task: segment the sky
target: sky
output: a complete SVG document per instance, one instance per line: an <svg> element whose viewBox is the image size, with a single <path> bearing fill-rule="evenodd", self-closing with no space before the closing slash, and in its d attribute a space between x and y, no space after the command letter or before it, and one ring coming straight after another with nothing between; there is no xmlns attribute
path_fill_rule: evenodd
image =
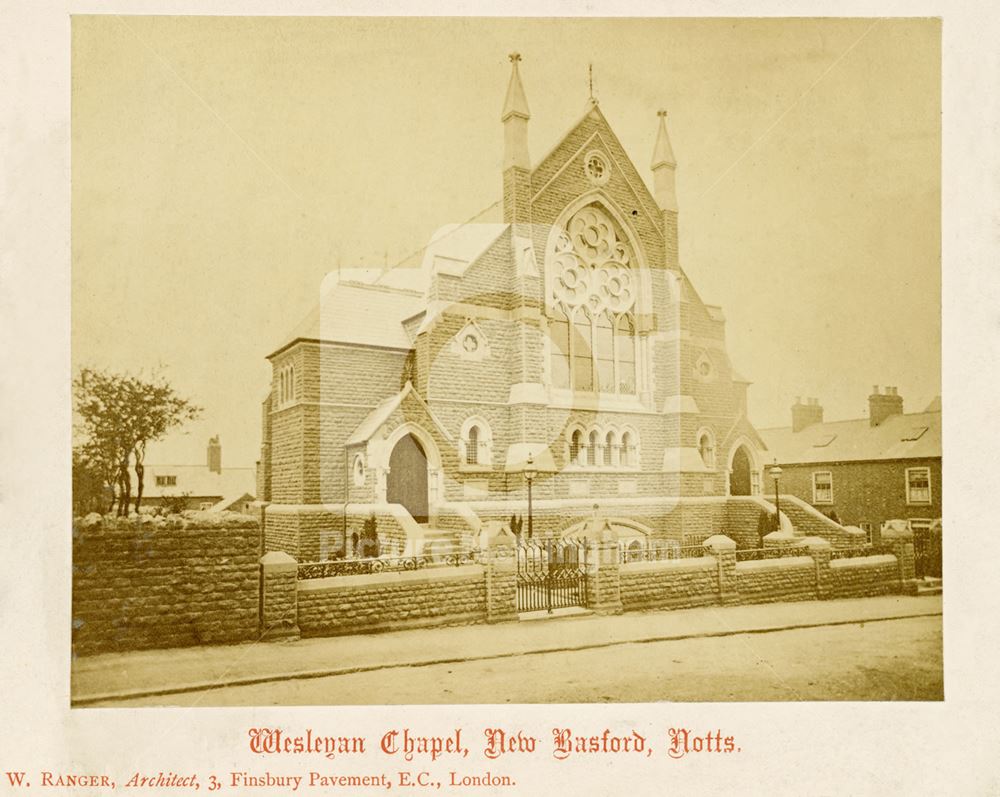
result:
<svg viewBox="0 0 1000 797"><path fill-rule="evenodd" d="M283 18L76 16L72 24L72 364L147 374L159 367L180 393L204 408L203 418L149 452L152 463L201 463L209 436L221 435L224 466L251 466L260 454L260 406L270 385L269 355L318 301L323 278L338 269L419 263L419 251L442 224L499 218L503 130L499 118L509 75L508 53L517 49L531 116L528 147L536 163L579 120L588 99L588 64L601 109L648 184L659 108L666 108L677 169L681 264L703 299L724 309L729 357L750 381L749 416L759 428L788 424L795 396L818 397L828 420L863 417L872 385L896 385L908 411L919 411L940 393L941 354L940 177L940 24L933 20L813 19L673 19Z"/></svg>

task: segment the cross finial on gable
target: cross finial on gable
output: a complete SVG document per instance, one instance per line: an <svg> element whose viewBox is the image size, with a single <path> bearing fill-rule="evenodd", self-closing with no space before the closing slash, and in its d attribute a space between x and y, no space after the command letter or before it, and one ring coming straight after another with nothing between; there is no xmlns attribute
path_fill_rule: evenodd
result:
<svg viewBox="0 0 1000 797"><path fill-rule="evenodd" d="M519 62L521 59L521 54L515 51L509 54L509 60L513 63Z"/></svg>
<svg viewBox="0 0 1000 797"><path fill-rule="evenodd" d="M662 109L657 112L657 116L665 119L667 116L667 111Z"/></svg>

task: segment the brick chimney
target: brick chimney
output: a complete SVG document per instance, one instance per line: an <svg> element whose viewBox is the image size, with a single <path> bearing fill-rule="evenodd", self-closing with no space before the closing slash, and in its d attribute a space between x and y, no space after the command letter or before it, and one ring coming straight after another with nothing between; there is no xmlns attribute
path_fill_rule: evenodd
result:
<svg viewBox="0 0 1000 797"><path fill-rule="evenodd" d="M209 440L207 450L207 466L210 471L216 473L221 474L222 466L222 450L218 434Z"/></svg>
<svg viewBox="0 0 1000 797"><path fill-rule="evenodd" d="M895 386L886 386L883 394L878 385L874 385L872 394L868 397L870 422L871 427L879 426L884 420L893 415L902 414L903 410L903 400Z"/></svg>
<svg viewBox="0 0 1000 797"><path fill-rule="evenodd" d="M818 398L807 398L804 403L800 397L796 397L796 403L791 407L792 417L792 432L796 433L809 426L823 422L823 408L818 402Z"/></svg>

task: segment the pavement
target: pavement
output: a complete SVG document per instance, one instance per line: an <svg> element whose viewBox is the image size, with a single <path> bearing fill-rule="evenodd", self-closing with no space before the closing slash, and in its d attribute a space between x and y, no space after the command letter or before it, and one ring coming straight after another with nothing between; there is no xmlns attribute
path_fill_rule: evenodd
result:
<svg viewBox="0 0 1000 797"><path fill-rule="evenodd" d="M636 612L611 617L577 613L531 622L458 626L301 640L102 654L74 659L71 670L71 705L78 707L113 701L296 679L316 678L399 667L412 667L567 651L587 650L630 643L642 643L760 633L942 615L941 595L882 597Z"/></svg>

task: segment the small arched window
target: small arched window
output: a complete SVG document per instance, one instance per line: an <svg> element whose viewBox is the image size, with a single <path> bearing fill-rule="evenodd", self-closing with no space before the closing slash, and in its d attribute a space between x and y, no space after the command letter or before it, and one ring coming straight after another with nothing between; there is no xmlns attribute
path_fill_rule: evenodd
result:
<svg viewBox="0 0 1000 797"><path fill-rule="evenodd" d="M620 451L620 462L623 467L634 467L635 449L633 435L629 432L623 433Z"/></svg>
<svg viewBox="0 0 1000 797"><path fill-rule="evenodd" d="M613 463L614 434L608 431L605 441L603 456L603 464L607 467L611 467Z"/></svg>
<svg viewBox="0 0 1000 797"><path fill-rule="evenodd" d="M570 441L569 459L571 464L581 464L582 434L581 430L577 430L572 433Z"/></svg>
<svg viewBox="0 0 1000 797"><path fill-rule="evenodd" d="M466 464L473 465L479 464L479 427L474 425L469 428L466 444Z"/></svg>
<svg viewBox="0 0 1000 797"><path fill-rule="evenodd" d="M707 468L715 468L715 449L714 442L710 433L706 431L699 436L698 443L698 447L699 453L703 462Z"/></svg>
<svg viewBox="0 0 1000 797"><path fill-rule="evenodd" d="M589 442L587 450L587 464L594 467L597 463L598 444L599 438L597 431L592 431L589 436Z"/></svg>

